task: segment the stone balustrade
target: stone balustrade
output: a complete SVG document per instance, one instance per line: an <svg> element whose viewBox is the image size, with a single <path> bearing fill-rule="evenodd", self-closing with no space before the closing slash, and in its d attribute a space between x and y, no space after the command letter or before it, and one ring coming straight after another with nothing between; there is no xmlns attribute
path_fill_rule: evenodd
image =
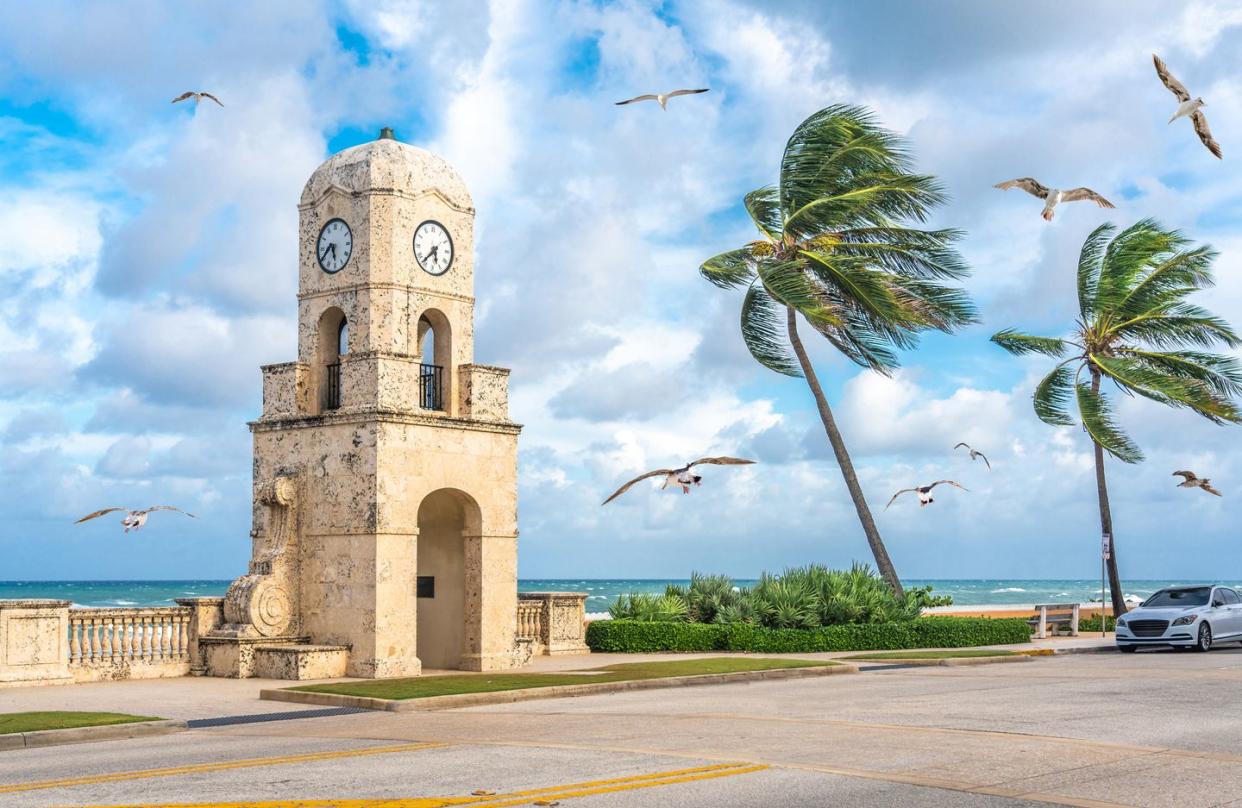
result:
<svg viewBox="0 0 1242 808"><path fill-rule="evenodd" d="M534 653L546 655L581 654L590 652L585 640L585 606L586 594L573 592L519 592L517 638L533 638Z"/></svg>
<svg viewBox="0 0 1242 808"><path fill-rule="evenodd" d="M201 672L197 639L218 624L221 618L222 598L180 599L175 607L99 608L70 608L70 601L0 601L0 684L48 684L108 680L173 677Z"/></svg>
<svg viewBox="0 0 1242 808"><path fill-rule="evenodd" d="M537 640L542 634L541 626L542 604L540 600L523 598L519 597L517 608L517 621L516 638Z"/></svg>

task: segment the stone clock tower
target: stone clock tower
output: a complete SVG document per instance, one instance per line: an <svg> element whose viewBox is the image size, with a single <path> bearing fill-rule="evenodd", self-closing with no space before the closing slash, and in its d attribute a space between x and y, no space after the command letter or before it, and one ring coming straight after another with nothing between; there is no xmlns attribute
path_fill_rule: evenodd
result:
<svg viewBox="0 0 1242 808"><path fill-rule="evenodd" d="M397 141L386 129L378 140L342 151L320 166L307 181L299 205L298 361L263 368L263 416L251 424L254 440L253 554L249 573L233 583L225 599L224 624L204 646L214 668L233 667L226 675L247 675L248 657L268 649L336 646L336 653L348 653L347 676L386 677L418 674L422 668L488 670L515 666L516 582L516 446L520 428L508 418L508 370L473 363L473 206L467 187L451 166L435 155Z"/></svg>

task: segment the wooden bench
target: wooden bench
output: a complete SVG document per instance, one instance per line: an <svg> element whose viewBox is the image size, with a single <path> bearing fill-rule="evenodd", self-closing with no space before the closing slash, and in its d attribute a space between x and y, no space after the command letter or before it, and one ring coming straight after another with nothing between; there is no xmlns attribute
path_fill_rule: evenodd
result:
<svg viewBox="0 0 1242 808"><path fill-rule="evenodd" d="M1026 621L1035 629L1035 638L1042 639L1048 637L1048 625L1068 625L1072 636L1078 636L1079 630L1080 605L1076 603L1063 603L1061 604L1038 604L1034 607L1036 611L1036 615Z"/></svg>

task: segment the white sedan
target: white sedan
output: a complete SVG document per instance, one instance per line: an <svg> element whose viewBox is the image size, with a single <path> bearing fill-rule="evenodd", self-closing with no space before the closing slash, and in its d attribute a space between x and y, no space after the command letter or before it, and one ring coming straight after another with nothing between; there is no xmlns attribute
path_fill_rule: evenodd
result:
<svg viewBox="0 0 1242 808"><path fill-rule="evenodd" d="M1117 646L1122 652L1133 652L1143 646L1167 646L1207 651L1220 642L1242 641L1242 598L1235 590L1222 586L1201 585L1161 589L1117 620L1115 638Z"/></svg>

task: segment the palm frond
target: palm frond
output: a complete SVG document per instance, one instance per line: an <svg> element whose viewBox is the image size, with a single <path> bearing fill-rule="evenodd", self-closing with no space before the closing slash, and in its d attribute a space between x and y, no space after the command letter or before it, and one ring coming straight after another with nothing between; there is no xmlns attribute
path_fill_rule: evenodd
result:
<svg viewBox="0 0 1242 808"><path fill-rule="evenodd" d="M709 281L720 288L734 288L750 284L755 279L754 256L748 247L719 254L705 261L700 267L700 274Z"/></svg>
<svg viewBox="0 0 1242 808"><path fill-rule="evenodd" d="M844 323L827 292L805 268L804 262L769 260L755 263L759 278L768 294L779 304L793 307L810 322L835 325Z"/></svg>
<svg viewBox="0 0 1242 808"><path fill-rule="evenodd" d="M1095 367L1126 390L1169 406L1189 408L1216 423L1242 421L1242 416L1227 396L1223 396L1214 389L1212 385L1186 375L1166 372L1160 367L1132 357L1105 357L1092 355L1090 359Z"/></svg>
<svg viewBox="0 0 1242 808"><path fill-rule="evenodd" d="M1160 348L1175 348L1192 345L1206 348L1210 348L1222 343L1229 347L1238 347L1242 341L1229 323L1197 306L1183 303L1174 305L1118 323L1110 328L1110 333L1119 338Z"/></svg>
<svg viewBox="0 0 1242 808"><path fill-rule="evenodd" d="M744 205L756 227L766 236L773 241L779 241L782 234L782 213L780 208L779 191L775 186L766 186L749 192L744 198Z"/></svg>
<svg viewBox="0 0 1242 808"><path fill-rule="evenodd" d="M1135 349L1126 349L1125 353L1165 373L1190 379L1206 384L1220 396L1233 396L1242 395L1242 366L1234 357L1193 351L1180 351L1160 352Z"/></svg>
<svg viewBox="0 0 1242 808"><path fill-rule="evenodd" d="M905 314L896 298L886 273L867 266L865 262L813 251L805 250L798 254L808 262L808 267L820 281L852 306L880 320L890 322L903 322Z"/></svg>
<svg viewBox="0 0 1242 808"><path fill-rule="evenodd" d="M1077 275L1078 298L1081 317L1085 321L1090 319L1096 308L1096 294L1102 260L1109 240L1116 229L1111 223L1105 223L1093 230L1086 240L1080 252Z"/></svg>
<svg viewBox="0 0 1242 808"><path fill-rule="evenodd" d="M1024 355L1037 353L1057 358L1064 356L1069 346L1066 341L1058 338L1043 337L1024 334L1012 329L1005 329L993 335L991 341L1014 355Z"/></svg>
<svg viewBox="0 0 1242 808"><path fill-rule="evenodd" d="M943 285L930 280L890 275L889 282L895 289L895 296L909 314L915 326L906 326L912 330L932 329L950 333L963 326L977 322L976 309L969 297L962 289Z"/></svg>
<svg viewBox="0 0 1242 808"><path fill-rule="evenodd" d="M1129 290L1115 308L1118 317L1126 319L1166 308L1175 304L1192 292L1214 286L1211 268L1217 254L1211 247L1204 245L1191 250L1185 250L1174 253L1153 266L1150 272Z"/></svg>
<svg viewBox="0 0 1242 808"><path fill-rule="evenodd" d="M748 290L741 309L741 330L744 342L752 355L759 363L774 371L785 375L799 377L802 373L796 359L790 354L789 339L785 324L785 312L757 281Z"/></svg>
<svg viewBox="0 0 1242 808"><path fill-rule="evenodd" d="M933 207L944 202L946 197L938 183L928 176L889 172L853 176L848 186L810 200L787 215L784 224L784 233L799 240L805 240L824 233L832 233L851 227L889 224L892 220L910 219L922 221Z"/></svg>
<svg viewBox="0 0 1242 808"><path fill-rule="evenodd" d="M962 237L962 232L955 229L946 229L929 231L894 226L849 228L836 235L837 242L833 246L833 252L842 255L864 257L888 272L909 277L924 278L958 279L969 275L969 268L962 257L951 245Z"/></svg>
<svg viewBox="0 0 1242 808"><path fill-rule="evenodd" d="M1158 265L1167 254L1175 252L1186 244L1186 240L1178 231L1162 229L1153 219L1147 218L1139 221L1122 231L1110 241L1101 260L1095 298L1095 311L1115 311L1127 294L1154 266Z"/></svg>
<svg viewBox="0 0 1242 808"><path fill-rule="evenodd" d="M1033 395L1033 407L1037 417L1049 425L1058 426L1072 426L1075 422L1067 408L1070 401L1074 379L1074 372L1065 364L1061 364L1048 374L1037 386Z"/></svg>
<svg viewBox="0 0 1242 808"><path fill-rule="evenodd" d="M1080 415L1084 426L1092 439L1106 451L1125 463L1137 463L1143 459L1142 453L1137 446L1119 427L1106 398L1101 393L1092 390L1090 385L1080 382L1076 386L1076 396Z"/></svg>

